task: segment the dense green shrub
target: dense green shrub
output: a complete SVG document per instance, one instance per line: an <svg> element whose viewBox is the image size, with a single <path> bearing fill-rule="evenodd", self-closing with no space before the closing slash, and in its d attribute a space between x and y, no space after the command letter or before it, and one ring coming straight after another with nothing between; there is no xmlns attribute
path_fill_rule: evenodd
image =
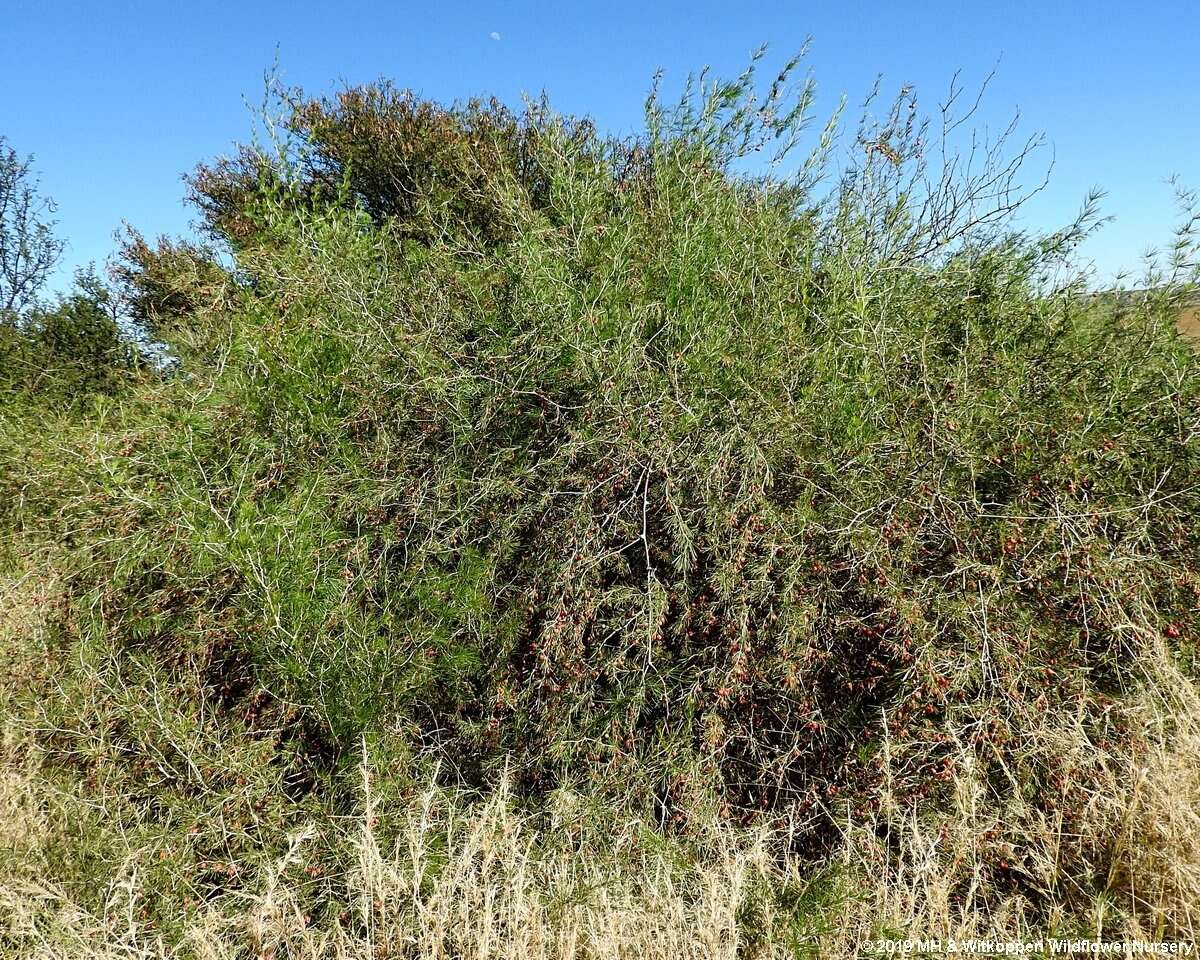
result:
<svg viewBox="0 0 1200 960"><path fill-rule="evenodd" d="M344 90L334 98L308 99L298 90L282 92L283 128L298 148L285 171L260 149L244 147L236 157L200 166L190 180L193 198L214 232L236 246L249 242L257 231L255 209L262 193L277 191L286 179L291 203L312 210L333 203L349 203L363 210L378 224L396 228L398 235L428 244L449 235L487 248L512 237L513 222L505 206L515 200L540 210L549 206L549 184L537 146L540 124L523 120L494 99L446 108L384 83ZM595 138L589 122L569 123L571 138L577 143Z"/></svg>
<svg viewBox="0 0 1200 960"><path fill-rule="evenodd" d="M226 301L236 295L236 286L213 248L187 241L160 237L153 246L133 228L127 228L119 251L110 268L120 309L130 326L145 343L167 344L203 355L207 345L220 338L221 332L196 327L200 316L219 313Z"/></svg>
<svg viewBox="0 0 1200 960"><path fill-rule="evenodd" d="M0 390L12 403L14 393L58 404L74 404L96 394L112 394L127 382L138 361L136 349L128 336L121 329L110 292L93 273L83 272L77 276L74 290L52 305L33 308L21 319L0 325Z"/></svg>
<svg viewBox="0 0 1200 960"><path fill-rule="evenodd" d="M206 330L214 345L188 381L159 386L155 419L105 461L122 464L70 509L120 525L80 549L73 588L111 648L179 671L200 663L205 697L217 714L288 716L301 790L335 779L363 738L382 755L440 759L444 777L481 785L507 766L530 795L570 782L629 799L681 833L705 807L732 817L790 820L796 850L826 851L843 822L888 804L923 812L946 802L965 755L987 789L982 802L1014 813L982 850L987 882L1041 904L1104 874L1104 852L1080 829L1103 753L1079 747L1123 744L1131 734L1110 706L1146 681L1143 655L1164 643L1184 659L1200 625L1200 448L1198 360L1174 335L1171 308L1186 294L1195 246L1182 235L1171 274L1151 294L1109 305L1083 296L1068 262L1093 213L1058 235L1027 236L1013 226L1031 145L1001 143L983 158L943 163L909 93L846 142L830 122L805 160L791 156L808 127L812 84L791 89L787 71L756 101L753 71L732 83L701 81L673 107L652 96L643 137L617 143L538 104L519 117L491 103L444 109L381 85L349 90L332 102L287 95L283 142L198 171L193 183L202 211L236 256L236 282L192 248L134 244L140 320ZM1006 845L1031 817L1060 817L1070 870L1049 877ZM766 173L743 173L757 155L772 157Z"/></svg>

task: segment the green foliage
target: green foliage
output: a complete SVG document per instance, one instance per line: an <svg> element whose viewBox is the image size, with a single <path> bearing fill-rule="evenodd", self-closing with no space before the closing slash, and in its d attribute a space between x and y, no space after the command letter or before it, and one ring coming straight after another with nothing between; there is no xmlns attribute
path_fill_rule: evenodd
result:
<svg viewBox="0 0 1200 960"><path fill-rule="evenodd" d="M203 245L161 237L153 247L134 229L128 227L120 251L111 268L122 311L136 332L145 340L164 342L201 355L221 333L195 326L199 317L208 312L219 313L227 298L235 295L232 281L213 250Z"/></svg>
<svg viewBox="0 0 1200 960"><path fill-rule="evenodd" d="M78 630L123 663L155 662L169 685L197 668L204 681L187 695L220 711L291 704L298 785L336 802L346 759L364 739L474 786L510 769L529 796L581 782L601 796L622 797L684 836L704 809L745 820L791 817L795 850L816 856L833 845L842 821L892 803L923 812L947 801L956 747L967 745L997 809L1032 808L1071 827L1085 810L1092 768L1068 769L1043 729L1055 717L1105 744L1129 737L1109 706L1146 681L1142 654L1200 631L1200 451L1198 359L1174 334L1171 313L1193 276L1182 270L1156 293L1113 304L1083 297L1068 260L1094 215L1044 238L1015 231L1031 143L934 166L930 130L907 91L845 144L831 120L801 161L791 156L809 126L812 84L790 88L790 66L757 101L753 69L734 83L700 81L673 107L652 96L643 137L618 143L537 103L518 116L492 103L442 109L384 85L350 89L331 102L287 94L277 154L260 147L198 172L192 186L212 229L235 253L237 288L209 251L133 239L128 254L135 317L152 331L185 330L202 343L188 380L156 385L128 408L138 429L106 434L85 493L59 496L75 535L72 590L89 617ZM985 853L987 882L1044 905L1062 890L998 847ZM1088 838L1062 855L1094 882ZM775 155L767 175L741 175L741 165L768 147Z"/></svg>
<svg viewBox="0 0 1200 960"><path fill-rule="evenodd" d="M119 326L111 294L94 273L85 271L77 276L74 290L53 305L31 309L22 320L0 325L0 391L11 403L16 393L35 400L63 404L76 404L98 394L111 395L127 382L137 365L136 351Z"/></svg>

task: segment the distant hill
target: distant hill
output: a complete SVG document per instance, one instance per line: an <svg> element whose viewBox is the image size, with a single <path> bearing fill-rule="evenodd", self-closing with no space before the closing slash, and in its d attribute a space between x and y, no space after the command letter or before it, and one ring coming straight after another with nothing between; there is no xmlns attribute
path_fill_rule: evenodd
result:
<svg viewBox="0 0 1200 960"><path fill-rule="evenodd" d="M1178 317L1178 325L1181 332L1189 337L1200 339L1200 295L1197 295L1184 306ZM1124 302L1129 303L1139 295L1148 292L1145 290L1130 290L1126 291L1102 291L1088 295L1097 302L1102 302L1114 297L1119 298Z"/></svg>
<svg viewBox="0 0 1200 960"><path fill-rule="evenodd" d="M1194 303L1184 309L1180 314L1178 322L1180 331L1190 337L1200 339L1200 303Z"/></svg>

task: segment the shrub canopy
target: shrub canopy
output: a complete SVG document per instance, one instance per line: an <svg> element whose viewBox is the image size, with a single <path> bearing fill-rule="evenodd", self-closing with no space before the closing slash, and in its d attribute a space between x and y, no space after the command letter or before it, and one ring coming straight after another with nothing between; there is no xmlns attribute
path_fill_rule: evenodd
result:
<svg viewBox="0 0 1200 960"><path fill-rule="evenodd" d="M923 121L908 91L847 138L836 122L810 128L812 83L792 84L790 67L759 96L753 70L731 83L700 77L673 106L652 95L643 136L618 142L537 102L518 114L489 101L444 109L382 84L348 90L331 100L284 94L280 140L199 169L191 183L210 230L235 256L231 273L196 248L135 245L129 295L147 320L183 329L184 376L159 387L154 426L141 426L120 478L71 502L81 516L121 518L117 534L81 547L79 574L113 644L164 664L205 663L206 695L224 711L287 704L311 786L364 738L381 752L440 758L444 777L481 784L507 765L527 792L575 782L634 800L679 831L705 806L742 818L791 818L797 850L825 850L843 819L889 804L928 810L946 802L965 751L995 808L1072 821L1084 815L1101 745L1131 736L1110 706L1146 681L1147 652L1164 644L1188 659L1200 594L1200 393L1195 356L1172 331L1173 308L1187 293L1194 248L1186 231L1152 293L1110 302L1084 296L1068 259L1095 215L1050 236L1019 232L1012 215L1031 188L1028 142L953 159L954 117ZM1036 865L996 852L988 879L1037 901L1050 893ZM1066 859L1095 856L1082 834Z"/></svg>

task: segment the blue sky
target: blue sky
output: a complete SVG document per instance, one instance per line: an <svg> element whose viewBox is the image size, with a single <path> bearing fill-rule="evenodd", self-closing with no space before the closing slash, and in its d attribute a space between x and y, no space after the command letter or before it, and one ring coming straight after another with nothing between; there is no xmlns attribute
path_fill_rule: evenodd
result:
<svg viewBox="0 0 1200 960"><path fill-rule="evenodd" d="M278 56L284 80L316 93L381 76L443 101L490 93L508 102L545 90L558 110L590 114L601 128L624 133L637 129L651 76L661 66L669 91L704 64L727 76L741 71L754 47L768 43L772 67L812 36L808 66L819 84L818 112L831 111L844 92L854 106L881 73L887 90L912 83L932 109L958 69L971 85L998 67L977 122L995 130L1020 108L1024 133L1046 132L1056 163L1051 185L1025 211L1027 226L1050 229L1070 219L1092 185L1109 191L1103 209L1116 219L1084 249L1102 275L1137 266L1146 248L1166 241L1175 218L1169 175L1200 188L1200 6L1192 2L916 2L678 2L542 3L262 2L174 4L112 0L101 3L7 0L0 30L0 130L21 153L34 153L45 192L57 199L60 232L70 243L59 284L80 264L109 256L113 233L125 219L149 235L186 231L192 215L183 203L182 174L247 136L251 120L245 103L261 100L264 72Z"/></svg>

